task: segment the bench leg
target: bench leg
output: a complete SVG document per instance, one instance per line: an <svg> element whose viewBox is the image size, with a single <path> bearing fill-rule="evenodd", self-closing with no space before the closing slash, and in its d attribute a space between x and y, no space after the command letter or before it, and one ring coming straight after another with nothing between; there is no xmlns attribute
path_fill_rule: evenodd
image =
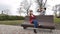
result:
<svg viewBox="0 0 60 34"><path fill-rule="evenodd" d="M34 33L37 33L36 29L34 29Z"/></svg>
<svg viewBox="0 0 60 34"><path fill-rule="evenodd" d="M28 27L23 27L23 29L26 29Z"/></svg>

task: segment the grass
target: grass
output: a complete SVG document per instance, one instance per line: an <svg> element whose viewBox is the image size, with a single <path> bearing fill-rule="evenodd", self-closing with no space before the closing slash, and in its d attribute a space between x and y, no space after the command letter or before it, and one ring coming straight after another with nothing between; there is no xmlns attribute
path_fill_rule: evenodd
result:
<svg viewBox="0 0 60 34"><path fill-rule="evenodd" d="M21 25L19 24L23 23L24 20L13 20L9 21L10 20L6 21L0 21L0 24L11 25Z"/></svg>
<svg viewBox="0 0 60 34"><path fill-rule="evenodd" d="M54 22L56 23L60 23L60 18L54 18Z"/></svg>

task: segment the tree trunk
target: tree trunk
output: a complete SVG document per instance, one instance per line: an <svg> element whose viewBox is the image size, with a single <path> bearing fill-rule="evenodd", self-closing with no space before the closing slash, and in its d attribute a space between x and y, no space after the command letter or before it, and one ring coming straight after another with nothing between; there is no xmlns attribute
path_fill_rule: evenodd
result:
<svg viewBox="0 0 60 34"><path fill-rule="evenodd" d="M57 17L57 10L55 13L55 17Z"/></svg>
<svg viewBox="0 0 60 34"><path fill-rule="evenodd" d="M56 6L55 17L57 17L57 6Z"/></svg>

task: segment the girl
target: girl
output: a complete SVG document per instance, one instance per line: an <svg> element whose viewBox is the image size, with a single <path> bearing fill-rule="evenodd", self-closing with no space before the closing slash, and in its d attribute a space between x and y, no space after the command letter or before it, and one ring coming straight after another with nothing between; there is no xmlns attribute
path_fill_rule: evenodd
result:
<svg viewBox="0 0 60 34"><path fill-rule="evenodd" d="M33 24L33 21L35 17L35 14L34 16L32 12L34 11L30 10L30 23Z"/></svg>
<svg viewBox="0 0 60 34"><path fill-rule="evenodd" d="M38 26L38 21L36 19L35 15L33 15L33 11L31 9L30 11L30 23L33 24L34 24L34 28L35 28L39 27ZM37 29L34 29L34 32L37 33L36 30Z"/></svg>

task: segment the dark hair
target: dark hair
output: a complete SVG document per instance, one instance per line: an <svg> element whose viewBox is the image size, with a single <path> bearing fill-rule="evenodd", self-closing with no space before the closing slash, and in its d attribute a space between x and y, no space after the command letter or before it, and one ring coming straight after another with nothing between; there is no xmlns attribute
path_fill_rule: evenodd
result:
<svg viewBox="0 0 60 34"><path fill-rule="evenodd" d="M33 12L31 9L30 12Z"/></svg>

